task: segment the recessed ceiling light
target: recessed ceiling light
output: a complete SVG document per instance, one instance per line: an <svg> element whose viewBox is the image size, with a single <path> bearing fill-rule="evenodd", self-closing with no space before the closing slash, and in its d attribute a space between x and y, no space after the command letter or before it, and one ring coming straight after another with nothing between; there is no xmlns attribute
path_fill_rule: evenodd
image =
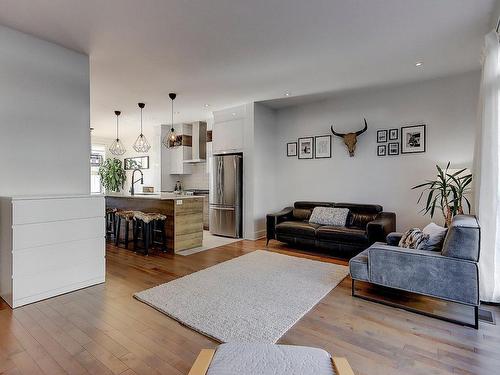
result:
<svg viewBox="0 0 500 375"><path fill-rule="evenodd" d="M417 67L419 67L423 66L423 62L419 61L420 62L416 62L415 65Z"/></svg>
<svg viewBox="0 0 500 375"><path fill-rule="evenodd" d="M205 109L206 108L210 107L210 104L204 104Z"/></svg>
<svg viewBox="0 0 500 375"><path fill-rule="evenodd" d="M236 116L236 112L234 112L233 111L232 116Z"/></svg>
<svg viewBox="0 0 500 375"><path fill-rule="evenodd" d="M291 92L289 91L285 91L284 96L288 97L291 96Z"/></svg>

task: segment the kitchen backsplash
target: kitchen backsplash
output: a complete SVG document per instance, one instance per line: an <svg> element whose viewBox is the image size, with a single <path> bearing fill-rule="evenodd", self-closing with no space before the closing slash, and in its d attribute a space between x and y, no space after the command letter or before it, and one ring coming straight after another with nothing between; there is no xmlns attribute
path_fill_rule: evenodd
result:
<svg viewBox="0 0 500 375"><path fill-rule="evenodd" d="M209 189L209 176L207 172L206 165L205 163L192 164L192 173L188 175L182 175L181 179L183 188L186 189Z"/></svg>

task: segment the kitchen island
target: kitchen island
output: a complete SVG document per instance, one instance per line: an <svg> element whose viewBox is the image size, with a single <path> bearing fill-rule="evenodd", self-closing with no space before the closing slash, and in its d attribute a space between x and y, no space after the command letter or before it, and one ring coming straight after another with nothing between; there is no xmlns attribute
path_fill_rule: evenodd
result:
<svg viewBox="0 0 500 375"><path fill-rule="evenodd" d="M105 196L106 204L106 208L116 208L122 210L134 210L148 212L161 213L167 217L165 227L167 238L167 250L173 253L184 250L202 246L203 236L203 197L190 195L181 195L170 193L162 193L150 194L140 193L135 195L125 194L109 194Z"/></svg>

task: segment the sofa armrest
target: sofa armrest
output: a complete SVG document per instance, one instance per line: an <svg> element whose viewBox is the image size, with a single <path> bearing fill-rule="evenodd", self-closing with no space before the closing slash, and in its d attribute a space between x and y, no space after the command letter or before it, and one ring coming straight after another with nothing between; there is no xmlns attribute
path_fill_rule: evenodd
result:
<svg viewBox="0 0 500 375"><path fill-rule="evenodd" d="M374 220L368 223L366 229L368 238L370 243L379 242L385 242L388 234L395 231L396 223L396 217L395 213L389 212L380 212Z"/></svg>
<svg viewBox="0 0 500 375"><path fill-rule="evenodd" d="M478 266L476 262L444 256L437 252L408 249L376 243L368 249L368 266L370 282L389 287L417 293L475 306L479 304Z"/></svg>
<svg viewBox="0 0 500 375"><path fill-rule="evenodd" d="M282 210L278 212L269 214L266 215L266 220L267 238L268 242L271 239L275 239L275 226L281 222L291 219L293 211L293 207L287 207Z"/></svg>
<svg viewBox="0 0 500 375"><path fill-rule="evenodd" d="M398 245L403 235L403 233L397 232L392 232L387 235L386 240L387 245L395 246L399 246Z"/></svg>

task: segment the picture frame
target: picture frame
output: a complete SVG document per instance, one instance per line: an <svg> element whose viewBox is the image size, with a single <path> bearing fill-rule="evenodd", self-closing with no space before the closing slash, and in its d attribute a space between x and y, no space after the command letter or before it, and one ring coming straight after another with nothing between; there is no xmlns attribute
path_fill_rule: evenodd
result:
<svg viewBox="0 0 500 375"><path fill-rule="evenodd" d="M92 153L90 156L90 163L91 167L99 167L101 166L103 162L103 158L102 155Z"/></svg>
<svg viewBox="0 0 500 375"><path fill-rule="evenodd" d="M378 145L377 148L377 156L386 156L387 154L387 146L385 145Z"/></svg>
<svg viewBox="0 0 500 375"><path fill-rule="evenodd" d="M332 139L331 135L326 135L322 136L315 136L314 139L314 157L317 159L327 158L331 158L332 156Z"/></svg>
<svg viewBox="0 0 500 375"><path fill-rule="evenodd" d="M392 156L399 155L400 150L399 145L401 145L397 142L392 142L394 143L389 143L387 149L387 154Z"/></svg>
<svg viewBox="0 0 500 375"><path fill-rule="evenodd" d="M377 130L377 143L383 143L387 142L387 138L388 132L387 130Z"/></svg>
<svg viewBox="0 0 500 375"><path fill-rule="evenodd" d="M426 149L426 124L419 124L421 125L416 125L401 127L401 154L425 153Z"/></svg>
<svg viewBox="0 0 500 375"><path fill-rule="evenodd" d="M298 138L298 159L313 159L314 137L301 137L303 138Z"/></svg>
<svg viewBox="0 0 500 375"><path fill-rule="evenodd" d="M149 156L138 156L140 157L136 157L126 158L124 160L124 168L125 170L144 169L149 169Z"/></svg>
<svg viewBox="0 0 500 375"><path fill-rule="evenodd" d="M399 140L399 129L395 128L391 129L389 129L388 137L389 141Z"/></svg>
<svg viewBox="0 0 500 375"><path fill-rule="evenodd" d="M291 142L287 143L287 157L296 157L297 155L297 142Z"/></svg>

